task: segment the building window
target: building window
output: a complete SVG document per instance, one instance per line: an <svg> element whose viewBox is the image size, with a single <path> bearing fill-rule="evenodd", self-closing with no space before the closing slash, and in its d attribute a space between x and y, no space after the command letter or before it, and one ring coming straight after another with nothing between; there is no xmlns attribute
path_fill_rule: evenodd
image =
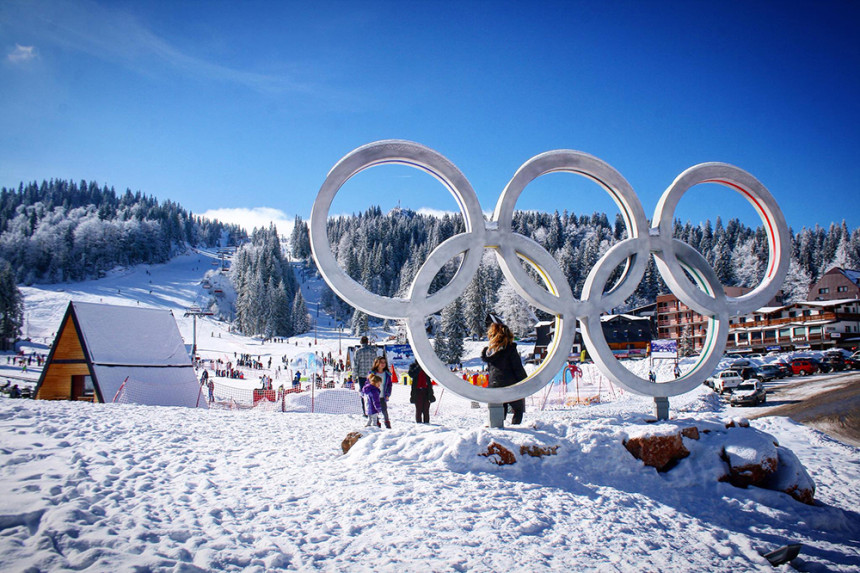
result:
<svg viewBox="0 0 860 573"><path fill-rule="evenodd" d="M848 287L846 286L838 286L837 288L837 292L846 292L848 291Z"/></svg>
<svg viewBox="0 0 860 573"><path fill-rule="evenodd" d="M827 287L823 287L818 289L819 294L825 294L829 293L829 288Z"/></svg>
<svg viewBox="0 0 860 573"><path fill-rule="evenodd" d="M819 326L813 326L809 328L809 333L810 335L817 334L821 334L821 327Z"/></svg>
<svg viewBox="0 0 860 573"><path fill-rule="evenodd" d="M801 337L805 335L805 328L803 327L795 327L793 330L793 335L796 337Z"/></svg>
<svg viewBox="0 0 860 573"><path fill-rule="evenodd" d="M789 328L784 328L779 330L779 336L782 338L790 338L791 334L791 329Z"/></svg>
<svg viewBox="0 0 860 573"><path fill-rule="evenodd" d="M791 318L796 317L796 311L789 311L788 313L788 317Z"/></svg>
<svg viewBox="0 0 860 573"><path fill-rule="evenodd" d="M772 339L776 337L776 331L774 330L768 330L764 331L764 337L767 338Z"/></svg>

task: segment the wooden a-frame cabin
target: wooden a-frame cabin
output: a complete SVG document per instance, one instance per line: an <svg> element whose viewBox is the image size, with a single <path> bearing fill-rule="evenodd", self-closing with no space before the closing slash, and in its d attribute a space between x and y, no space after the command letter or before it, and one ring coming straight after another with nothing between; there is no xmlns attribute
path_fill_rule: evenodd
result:
<svg viewBox="0 0 860 573"><path fill-rule="evenodd" d="M168 310L74 302L70 302L63 318L36 388L36 399L55 400L77 400L106 403L114 401L122 387L125 392L122 401L150 405L206 407L206 401L200 398L200 385L172 313Z"/></svg>

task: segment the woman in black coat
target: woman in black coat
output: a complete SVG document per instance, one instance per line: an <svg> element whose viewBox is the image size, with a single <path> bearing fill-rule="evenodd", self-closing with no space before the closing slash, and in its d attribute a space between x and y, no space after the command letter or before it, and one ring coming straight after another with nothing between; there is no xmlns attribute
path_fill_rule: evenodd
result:
<svg viewBox="0 0 860 573"><path fill-rule="evenodd" d="M410 366L408 372L412 382L410 398L410 402L415 405L416 413L416 423L429 423L429 415L430 405L435 399L432 382L432 380L415 360Z"/></svg>
<svg viewBox="0 0 860 573"><path fill-rule="evenodd" d="M524 368L510 329L497 317L490 315L490 323L488 333L489 345L482 350L482 358L488 365L488 387L495 388L510 386L526 378L527 374ZM513 410L512 424L521 424L525 408L525 399L520 399L515 401L504 404L506 416L509 408Z"/></svg>

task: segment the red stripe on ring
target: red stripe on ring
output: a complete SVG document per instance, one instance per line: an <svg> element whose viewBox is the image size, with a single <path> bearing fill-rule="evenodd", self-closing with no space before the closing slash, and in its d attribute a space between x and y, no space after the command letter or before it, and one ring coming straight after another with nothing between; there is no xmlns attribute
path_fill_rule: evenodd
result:
<svg viewBox="0 0 860 573"><path fill-rule="evenodd" d="M767 224L772 243L776 250L777 243L777 239L773 229L773 226L768 214L762 207L757 198L752 195L744 188L727 180L707 180L702 183L719 183L731 187L745 195L752 202L753 202L763 216ZM774 256L770 257L770 262L767 276L771 277L775 269L776 252Z"/></svg>

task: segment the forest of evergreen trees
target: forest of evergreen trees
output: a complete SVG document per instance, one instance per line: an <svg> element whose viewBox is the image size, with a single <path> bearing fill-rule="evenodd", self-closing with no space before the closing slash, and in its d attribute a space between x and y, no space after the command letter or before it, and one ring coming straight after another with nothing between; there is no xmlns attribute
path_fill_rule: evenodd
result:
<svg viewBox="0 0 860 573"><path fill-rule="evenodd" d="M272 225L267 229L254 229L250 242L240 247L233 258L230 274L237 296L235 306L235 325L241 333L252 336L273 337L287 337L306 332L310 326L308 311L292 268L286 258L276 228Z"/></svg>
<svg viewBox="0 0 860 573"><path fill-rule="evenodd" d="M40 183L20 184L17 189L0 188L0 259L7 261L18 283L75 281L96 277L118 265L125 266L144 263L162 263L184 245L199 246L235 245L246 239L246 233L239 227L195 216L171 201L158 202L155 198L128 190L119 196L113 188L84 181L52 180Z"/></svg>
<svg viewBox="0 0 860 573"><path fill-rule="evenodd" d="M372 207L364 213L329 219L328 235L338 261L351 277L374 293L386 296L401 296L405 294L418 269L438 244L465 228L459 215L439 217L419 214L405 209L396 209L385 215L379 207ZM580 295L585 278L599 257L627 234L619 214L612 223L605 214L578 215L565 213L516 212L513 225L514 231L533 238L556 258L576 296ZM491 310L500 314L518 335L530 331L541 313L529 308L504 279L492 253L485 252L479 272L463 295L442 312L437 332L436 348L440 356L455 360L462 349L457 340L470 335L480 336L484 329L484 316ZM675 221L675 236L699 250L713 267L725 286L755 286L763 275L767 259L767 238L763 228L749 228L734 218L724 225L719 216L713 226L709 220L699 225ZM809 286L831 267L860 268L860 228L850 231L844 223L826 228L805 228L792 235L792 262L784 288L786 302L805 300ZM617 313L653 302L658 294L668 291L651 259L645 275L635 293ZM329 313L351 318L350 328L357 333L367 330L367 316L353 310L328 291L323 297L323 305ZM306 225L297 217L292 239L293 257L311 258ZM443 285L452 277L459 263L455 259L441 270L434 284ZM446 344L453 347L449 354Z"/></svg>

